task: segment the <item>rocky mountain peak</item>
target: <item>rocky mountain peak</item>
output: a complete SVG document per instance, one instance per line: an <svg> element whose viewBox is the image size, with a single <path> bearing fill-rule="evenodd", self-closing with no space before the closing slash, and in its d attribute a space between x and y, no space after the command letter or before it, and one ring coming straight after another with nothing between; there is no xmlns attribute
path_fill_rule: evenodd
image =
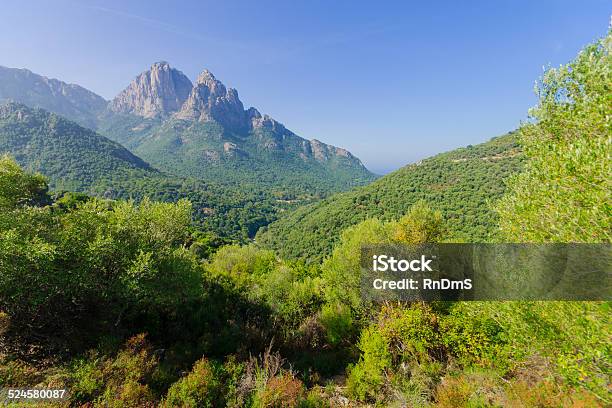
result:
<svg viewBox="0 0 612 408"><path fill-rule="evenodd" d="M160 61L152 65L150 69L137 76L109 105L110 110L117 113L133 114L147 118L158 117L164 117L178 111L187 99L192 88L192 82L180 71L173 68L165 61Z"/></svg>
<svg viewBox="0 0 612 408"><path fill-rule="evenodd" d="M262 129L267 129L276 132L285 132L286 128L282 124L266 114L262 115L256 108L252 107L246 111L246 113L250 128L253 130Z"/></svg>
<svg viewBox="0 0 612 408"><path fill-rule="evenodd" d="M225 89L222 83L216 79L212 72L211 73L208 69L204 69L198 76L195 83L196 86L201 84L207 86L211 88L217 86L219 86Z"/></svg>
<svg viewBox="0 0 612 408"><path fill-rule="evenodd" d="M247 126L247 117L242 103L239 98L236 90L232 88L226 88L221 81L217 80L213 74L208 70L204 70L197 77L195 84L182 108L175 116L180 119L195 120L205 122L214 120L227 127L234 130L243 129Z"/></svg>

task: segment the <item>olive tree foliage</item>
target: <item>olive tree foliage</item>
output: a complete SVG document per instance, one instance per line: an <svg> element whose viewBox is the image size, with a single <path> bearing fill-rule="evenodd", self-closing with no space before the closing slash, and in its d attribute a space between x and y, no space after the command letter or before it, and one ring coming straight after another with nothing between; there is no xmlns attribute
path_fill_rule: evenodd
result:
<svg viewBox="0 0 612 408"><path fill-rule="evenodd" d="M359 322L367 320L371 305L362 300L360 287L361 279L361 250L364 245L389 244L419 244L431 242L439 242L446 238L447 230L445 222L440 212L433 210L423 201L417 201L406 214L397 221L383 222L377 219L369 219L345 230L342 235L341 240L329 258L325 260L322 266L323 290L324 297L326 302L321 311L321 321L327 330L328 340L333 344L338 343L352 333L359 326Z"/></svg>
<svg viewBox="0 0 612 408"><path fill-rule="evenodd" d="M508 240L522 242L609 242L611 238L610 220L611 216L611 162L610 158L612 134L611 124L612 114L612 28L606 36L583 49L573 61L566 65L547 70L535 87L540 101L530 112L531 120L520 128L520 140L528 159L525 171L509 180L509 193L496 206L501 218L501 229Z"/></svg>
<svg viewBox="0 0 612 408"><path fill-rule="evenodd" d="M22 343L45 343L45 350L52 353L54 345L66 349L93 341L101 333L124 328L136 319L172 317L181 303L197 296L201 289L201 271L195 256L184 247L191 218L191 204L184 200L175 204L153 203L146 199L139 203L105 201L94 199L79 204L73 209L67 210L59 205L33 206L34 198L46 191L46 184L40 176L27 174L12 159L4 158L0 162L0 198L2 206L0 213L0 311L7 315L10 322L8 331L1 340L6 349L12 344L19 350L26 350Z"/></svg>
<svg viewBox="0 0 612 408"><path fill-rule="evenodd" d="M322 265L323 277L325 281L325 294L328 302L340 302L354 309L358 309L361 302L359 287L360 283L360 272L361 250L364 245L387 244L393 243L408 244L420 244L430 242L440 242L446 235L446 226L440 211L433 210L423 201L418 201L410 208L408 212L397 221L383 222L377 219L369 219L345 230L342 235L341 242L337 245L332 254Z"/></svg>
<svg viewBox="0 0 612 408"><path fill-rule="evenodd" d="M0 159L0 211L5 211L18 206L39 204L48 202L48 198L47 193L48 189L46 180L41 174L28 174L22 171L19 165L9 155L2 155Z"/></svg>

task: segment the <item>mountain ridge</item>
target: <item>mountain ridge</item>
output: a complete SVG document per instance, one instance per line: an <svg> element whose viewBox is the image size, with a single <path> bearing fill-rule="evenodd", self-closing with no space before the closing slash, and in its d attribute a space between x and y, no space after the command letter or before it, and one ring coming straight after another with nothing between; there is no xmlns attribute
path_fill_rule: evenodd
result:
<svg viewBox="0 0 612 408"><path fill-rule="evenodd" d="M174 83L167 83L184 74L165 63L156 63L135 78L112 103L116 107L123 103L123 109L114 109L121 117L110 116L102 133L114 140L118 141L160 169L179 175L228 182L240 181L248 183L255 182L279 191L280 196L322 196L368 183L376 178L359 159L345 149L323 143L316 139L310 140L300 137L268 115L263 115L254 107L245 109L236 89L227 87L208 70L204 70L198 75L182 105L172 104L171 109L149 111L142 107L163 105L154 101L175 100Z"/></svg>
<svg viewBox="0 0 612 408"><path fill-rule="evenodd" d="M50 187L57 189L87 191L88 186L94 185L101 174L108 178L116 177L124 179L143 172L158 173L150 165L117 143L110 140L57 114L48 112L41 108L31 108L21 103L10 102L0 105L0 152L8 152L22 165L31 170L40 171L51 176Z"/></svg>
<svg viewBox="0 0 612 408"><path fill-rule="evenodd" d="M262 188L277 190L281 196L320 196L365 184L377 178L361 161L346 149L327 144L315 139L302 138L268 115L262 114L254 107L245 108L235 89L227 87L208 70L203 70L193 83L187 76L167 62L159 61L138 75L110 102L84 88L22 70L1 67L0 72L0 101L13 100L61 115L118 142L160 169L181 176L197 177L222 183L237 181L262 184Z"/></svg>
<svg viewBox="0 0 612 408"><path fill-rule="evenodd" d="M92 129L96 127L98 121L97 117L106 109L108 102L102 97L79 85L65 82L60 80L43 76L24 68L9 68L0 65L0 102L14 101L35 108L41 108L59 114L84 126Z"/></svg>

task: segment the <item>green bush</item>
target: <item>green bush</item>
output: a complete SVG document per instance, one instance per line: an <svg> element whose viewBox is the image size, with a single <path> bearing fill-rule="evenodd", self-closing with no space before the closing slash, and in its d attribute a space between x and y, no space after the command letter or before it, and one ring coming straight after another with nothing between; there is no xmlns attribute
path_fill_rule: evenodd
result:
<svg viewBox="0 0 612 408"><path fill-rule="evenodd" d="M231 277L238 282L247 282L254 277L263 275L271 271L276 266L276 259L274 255L271 251L261 250L252 245L243 246L233 245L229 245L221 248L213 257L210 263L207 265L207 269L214 274L219 274Z"/></svg>
<svg viewBox="0 0 612 408"><path fill-rule="evenodd" d="M161 406L170 407L183 407L187 408L208 407L218 407L224 405L224 389L221 376L221 368L212 363L208 360L204 358L196 362L191 372L184 377L180 379L171 386Z"/></svg>
<svg viewBox="0 0 612 408"><path fill-rule="evenodd" d="M507 343L506 334L498 322L475 308L466 308L459 304L447 315L443 316L440 322L440 332L442 342L453 356L457 357L461 363L468 365L474 363L485 365L495 364L498 368L506 365L505 347Z"/></svg>
<svg viewBox="0 0 612 408"><path fill-rule="evenodd" d="M395 225L393 233L393 239L398 242L408 244L417 244L437 242L441 241L447 233L445 224L441 212L433 210L422 200L416 202L405 215L400 218Z"/></svg>
<svg viewBox="0 0 612 408"><path fill-rule="evenodd" d="M324 261L322 267L322 275L324 282L324 292L326 301L330 303L341 303L347 306L357 315L362 312L363 308L360 289L360 277L359 273L362 245L386 243L390 242L390 225L375 219L369 219L344 231L340 242L335 248L331 257Z"/></svg>
<svg viewBox="0 0 612 408"><path fill-rule="evenodd" d="M320 322L323 326L325 330L327 341L334 346L351 339L354 330L352 313L349 308L339 303L326 303L323 307L320 313Z"/></svg>
<svg viewBox="0 0 612 408"><path fill-rule="evenodd" d="M122 349L112 358L99 356L95 353L91 353L88 357L76 360L73 365L70 376L70 384L71 398L75 403L94 402L96 406L118 407L151 405L156 401L156 397L148 385L158 367L158 360L144 334L131 337Z"/></svg>
<svg viewBox="0 0 612 408"><path fill-rule="evenodd" d="M358 343L358 347L362 354L357 364L348 368L349 374L347 380L347 388L351 396L363 401L377 399L381 391L385 385L386 377L386 370L391 368L392 360L388 341L376 326L365 328Z"/></svg>
<svg viewBox="0 0 612 408"><path fill-rule="evenodd" d="M378 329L388 342L390 351L396 364L413 361L418 362L427 362L431 357L443 359L441 347L442 343L438 329L438 318L426 304L418 303L405 307L394 307L386 305L382 308L378 316L377 325Z"/></svg>
<svg viewBox="0 0 612 408"><path fill-rule="evenodd" d="M282 327L291 332L296 331L307 316L314 314L321 304L322 298L320 287L320 278L313 278L309 276L300 277L298 272L290 264L279 263L275 268L264 274L254 278L250 291L249 297L267 304Z"/></svg>

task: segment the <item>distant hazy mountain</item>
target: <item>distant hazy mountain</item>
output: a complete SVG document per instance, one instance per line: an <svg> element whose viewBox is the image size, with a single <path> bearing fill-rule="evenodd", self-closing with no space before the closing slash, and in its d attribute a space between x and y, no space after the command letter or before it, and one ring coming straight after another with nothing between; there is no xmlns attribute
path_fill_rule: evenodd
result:
<svg viewBox="0 0 612 408"><path fill-rule="evenodd" d="M227 88L208 70L204 70L193 84L179 71L171 67L165 62L159 62L135 78L109 105L109 110L101 122L100 131L112 139L120 142L157 167L177 174L228 183L247 183L275 189L282 196L291 197L340 191L372 181L375 177L349 151L317 141L301 138L267 115L263 115L254 108L245 109L235 89Z"/></svg>
<svg viewBox="0 0 612 408"><path fill-rule="evenodd" d="M91 128L96 128L98 121L98 116L106 109L108 102L100 96L80 86L63 82L56 79L50 79L36 74L26 69L17 69L0 66L0 103L10 101L20 102L31 107L39 107L66 117L84 126Z"/></svg>

